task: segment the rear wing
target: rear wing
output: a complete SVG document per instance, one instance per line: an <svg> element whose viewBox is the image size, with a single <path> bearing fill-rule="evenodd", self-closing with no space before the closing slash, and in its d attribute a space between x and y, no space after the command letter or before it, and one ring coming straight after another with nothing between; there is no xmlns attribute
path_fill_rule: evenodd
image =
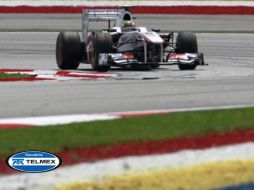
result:
<svg viewBox="0 0 254 190"><path fill-rule="evenodd" d="M108 30L111 26L111 21L114 21L115 23L115 27L120 27L123 25L123 21L126 20L132 20L132 16L130 12L125 9L89 9L87 10L83 10L82 15L82 38L84 42L86 42L88 35L89 22L94 21L107 21L108 23Z"/></svg>

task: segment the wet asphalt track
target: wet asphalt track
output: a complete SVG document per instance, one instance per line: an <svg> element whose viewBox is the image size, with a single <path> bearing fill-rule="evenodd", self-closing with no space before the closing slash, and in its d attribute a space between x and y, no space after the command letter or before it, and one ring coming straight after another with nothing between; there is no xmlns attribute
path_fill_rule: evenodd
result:
<svg viewBox="0 0 254 190"><path fill-rule="evenodd" d="M0 83L0 118L13 117L38 116L67 114L92 113L156 109L164 109L235 105L249 105L254 104L254 36L253 18L248 16L194 16L174 15L168 16L158 15L153 18L149 16L143 16L138 22L143 22L151 28L152 26L166 28L165 22L175 31L183 30L210 31L217 33L198 33L199 50L204 53L208 67L199 67L194 71L179 71L176 66L167 67L163 66L159 69L147 72L114 70L110 71L119 75L117 79L98 81L70 81L60 82L54 81L30 82ZM38 69L47 70L57 69L54 55L56 32L0 32L0 68ZM0 30L13 30L20 29L25 30L29 29L46 30L78 29L80 24L79 15L1 15ZM90 70L90 65L81 65L80 69ZM247 32L242 35L236 32Z"/></svg>

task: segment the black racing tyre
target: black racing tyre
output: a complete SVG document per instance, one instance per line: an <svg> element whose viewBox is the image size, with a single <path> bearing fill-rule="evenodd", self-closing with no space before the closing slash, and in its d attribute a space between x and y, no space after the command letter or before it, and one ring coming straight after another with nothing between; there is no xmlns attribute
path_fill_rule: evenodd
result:
<svg viewBox="0 0 254 190"><path fill-rule="evenodd" d="M99 62L99 54L102 53L112 53L113 45L113 41L111 35L108 33L95 33L94 36L93 47L94 47L93 51L92 68L97 71L101 72L105 72L109 70L110 68L110 66L108 65L99 65L98 60Z"/></svg>
<svg viewBox="0 0 254 190"><path fill-rule="evenodd" d="M179 32L178 37L177 35L176 46L176 52L179 53L196 53L198 52L198 48L196 36L193 32ZM193 70L195 69L197 65L190 65L180 64L179 67L180 70Z"/></svg>
<svg viewBox="0 0 254 190"><path fill-rule="evenodd" d="M77 69L81 60L82 56L82 47L80 38L78 33L76 32L60 32L57 38L56 45L56 58L57 64L60 69Z"/></svg>
<svg viewBox="0 0 254 190"><path fill-rule="evenodd" d="M81 42L81 50L82 54L81 58L81 62L86 62L87 61L87 57L86 44L85 42Z"/></svg>
<svg viewBox="0 0 254 190"><path fill-rule="evenodd" d="M156 63L157 64L151 64L151 68L154 69L156 69L160 67L160 65Z"/></svg>

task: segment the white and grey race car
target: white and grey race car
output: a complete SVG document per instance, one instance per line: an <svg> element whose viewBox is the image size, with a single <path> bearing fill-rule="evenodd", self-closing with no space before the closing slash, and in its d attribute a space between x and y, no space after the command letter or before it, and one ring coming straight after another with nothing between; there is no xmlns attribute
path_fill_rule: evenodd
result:
<svg viewBox="0 0 254 190"><path fill-rule="evenodd" d="M82 20L83 25L82 30L82 40L81 40L78 32L60 32L57 39L56 46L56 56L57 64L60 69L77 69L80 63L84 63L91 64L92 68L97 71L107 71L112 67L152 69L157 68L161 65L178 65L181 70L194 70L197 65L204 65L203 53L198 53L198 46L196 36L193 32L179 32L175 41L173 32L167 33L162 33L157 29L153 29L149 31L144 27L139 27L135 26L131 13L125 9L95 9L83 11ZM89 21L108 21L108 28L99 32L93 32L89 33ZM114 22L114 26L110 27L112 22Z"/></svg>

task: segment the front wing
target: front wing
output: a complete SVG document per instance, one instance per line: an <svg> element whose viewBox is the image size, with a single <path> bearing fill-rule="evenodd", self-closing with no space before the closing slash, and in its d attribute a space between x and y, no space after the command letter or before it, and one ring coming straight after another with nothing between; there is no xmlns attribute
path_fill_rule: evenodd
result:
<svg viewBox="0 0 254 190"><path fill-rule="evenodd" d="M101 53L99 56L99 65L113 65L117 66L136 65L150 65L154 64L165 65L205 65L204 60L203 54L201 53L172 53L168 55L166 59L162 62L141 62L136 59L133 54L129 53Z"/></svg>

